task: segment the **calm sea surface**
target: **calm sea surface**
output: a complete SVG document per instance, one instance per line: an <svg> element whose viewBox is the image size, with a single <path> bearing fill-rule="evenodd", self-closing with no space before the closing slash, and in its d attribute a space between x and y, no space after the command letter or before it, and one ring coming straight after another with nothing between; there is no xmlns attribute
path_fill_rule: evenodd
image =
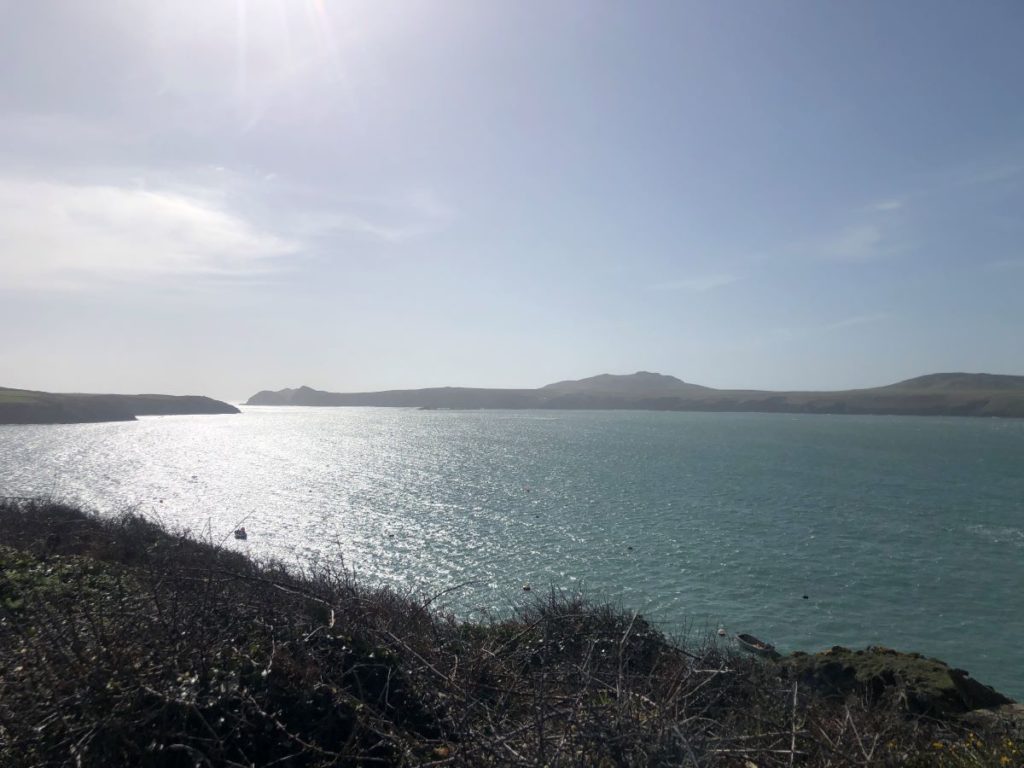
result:
<svg viewBox="0 0 1024 768"><path fill-rule="evenodd" d="M377 409L248 408L239 416L155 417L133 423L57 426L0 426L0 495L49 495L82 501L104 512L129 508L224 539L243 518L251 538L225 545L300 562L341 558L366 579L430 594L470 581L443 599L464 616L503 610L522 597L522 585L580 588L640 611L670 631L721 626L767 638L783 650L882 644L941 657L1013 696L1024 696L1024 420L619 412L454 412Z"/></svg>

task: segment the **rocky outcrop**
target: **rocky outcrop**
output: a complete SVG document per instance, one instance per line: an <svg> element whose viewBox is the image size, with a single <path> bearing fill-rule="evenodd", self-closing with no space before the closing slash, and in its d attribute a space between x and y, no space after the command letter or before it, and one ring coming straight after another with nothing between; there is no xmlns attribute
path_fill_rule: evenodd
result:
<svg viewBox="0 0 1024 768"><path fill-rule="evenodd" d="M812 654L797 652L781 660L780 664L788 676L826 696L843 697L854 695L876 701L886 698L897 698L911 713L945 717L1012 704L1012 700L971 677L965 670L953 668L941 661L915 653L901 653L891 649L876 646L858 651L836 646L824 652Z"/></svg>
<svg viewBox="0 0 1024 768"><path fill-rule="evenodd" d="M963 720L972 727L983 731L987 730L998 731L1011 735L1016 740L1024 739L1024 704L1015 703L974 710L964 715Z"/></svg>

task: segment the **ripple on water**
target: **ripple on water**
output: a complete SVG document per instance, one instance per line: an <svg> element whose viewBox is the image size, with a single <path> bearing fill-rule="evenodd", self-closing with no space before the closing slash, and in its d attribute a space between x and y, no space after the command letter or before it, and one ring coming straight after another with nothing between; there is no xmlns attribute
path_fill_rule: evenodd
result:
<svg viewBox="0 0 1024 768"><path fill-rule="evenodd" d="M439 601L467 615L508 609L525 583L585 589L656 618L669 630L722 625L766 636L783 648L882 643L941 656L1012 694L1024 695L1024 672L1014 638L1024 635L1024 535L1020 507L1024 494L1024 422L965 419L782 416L753 414L430 412L375 409L244 408L241 416L145 418L136 423L0 428L0 494L69 496L108 511L128 507L221 538L244 518L251 538L226 545L295 562L343 560L367 580L430 594L469 581Z"/></svg>

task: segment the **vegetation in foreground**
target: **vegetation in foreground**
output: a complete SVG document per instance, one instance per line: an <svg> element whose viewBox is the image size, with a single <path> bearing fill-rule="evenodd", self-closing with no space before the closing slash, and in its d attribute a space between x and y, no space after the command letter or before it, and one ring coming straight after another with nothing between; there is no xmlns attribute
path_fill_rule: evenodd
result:
<svg viewBox="0 0 1024 768"><path fill-rule="evenodd" d="M673 644L639 616L557 592L530 599L513 617L482 624L463 624L423 600L356 583L347 571L320 564L301 574L171 532L132 514L102 519L60 503L0 501L0 765L10 767L51 765L256 766L863 766L868 765L1021 766L1019 722L994 714L931 707L896 675L884 684L820 685L797 666L743 657L707 638Z"/></svg>

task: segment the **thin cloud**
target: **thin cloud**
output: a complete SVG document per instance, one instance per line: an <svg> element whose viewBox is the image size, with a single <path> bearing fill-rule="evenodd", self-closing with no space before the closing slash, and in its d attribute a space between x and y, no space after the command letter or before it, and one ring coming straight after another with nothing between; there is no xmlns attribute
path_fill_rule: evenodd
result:
<svg viewBox="0 0 1024 768"><path fill-rule="evenodd" d="M852 262L859 262L871 260L886 254L890 250L887 246L885 235L881 226L873 223L866 223L845 228L833 236L824 240L817 250L823 258L833 261Z"/></svg>
<svg viewBox="0 0 1024 768"><path fill-rule="evenodd" d="M930 176L914 189L904 189L898 194L878 199L860 208L854 218L859 220L814 243L809 248L802 244L797 250L811 250L816 258L839 262L866 262L895 255L917 245L916 241L903 238L910 223L906 208L926 209L934 202L934 198L961 191L966 187L976 187L1014 184L1024 178L1024 161L1020 160L1021 149L1016 148L1011 152L1004 153L1004 158L982 162L973 162L947 168ZM1004 269L1009 267L995 265L991 269Z"/></svg>
<svg viewBox="0 0 1024 768"><path fill-rule="evenodd" d="M835 333L861 326L883 322L893 317L890 312L882 311L880 312L860 314L843 318L829 323L809 325L794 327L777 327L770 330L770 335L777 338L788 340L801 339Z"/></svg>
<svg viewBox="0 0 1024 768"><path fill-rule="evenodd" d="M898 198L877 201L868 207L874 211L884 212L900 210L904 207L906 201Z"/></svg>
<svg viewBox="0 0 1024 768"><path fill-rule="evenodd" d="M387 196L346 198L338 201L334 210L305 212L295 218L295 228L308 237L316 237L346 234L359 236L394 244L399 244L443 231L457 219L457 211L430 190L415 189L401 194ZM303 194L309 196L309 191L304 189Z"/></svg>
<svg viewBox="0 0 1024 768"><path fill-rule="evenodd" d="M409 239L415 234L414 230L401 226L396 226L375 222L365 217L355 214L343 212L328 212L326 213L304 213L295 217L294 227L308 237L318 237L345 234L361 236L390 243L398 243Z"/></svg>
<svg viewBox="0 0 1024 768"><path fill-rule="evenodd" d="M877 312L875 313L858 315L846 318L821 326L818 330L825 333L829 333L843 330L863 325L877 323L889 319L892 315L887 312Z"/></svg>
<svg viewBox="0 0 1024 768"><path fill-rule="evenodd" d="M18 179L0 179L0 285L7 289L76 290L123 282L143 283L169 279L242 278L264 274L276 268L276 261L299 251L299 243L269 232L218 204L214 196L201 196L163 190Z"/></svg>
<svg viewBox="0 0 1024 768"><path fill-rule="evenodd" d="M733 284L743 279L742 276L729 273L718 273L656 283L650 286L651 290L675 292L703 293Z"/></svg>
<svg viewBox="0 0 1024 768"><path fill-rule="evenodd" d="M1015 259L1001 259L990 262L985 265L986 271L999 272L1003 272L1020 270L1024 270L1024 258L1019 258Z"/></svg>
<svg viewBox="0 0 1024 768"><path fill-rule="evenodd" d="M965 188L995 186L1015 183L1024 178L1024 147L1018 144L1002 148L999 153L986 159L974 159L938 169L922 178L915 188L907 190L906 198L924 198Z"/></svg>
<svg viewBox="0 0 1024 768"><path fill-rule="evenodd" d="M969 185L983 185L1000 183L1014 179L1024 175L1024 162L1017 160L1013 160L995 164L967 173L962 182Z"/></svg>
<svg viewBox="0 0 1024 768"><path fill-rule="evenodd" d="M125 137L116 135L109 125L77 116L60 114L16 113L14 114L0 114L0 139L8 146L32 146L49 147L66 145L70 143L89 146L110 142L119 138L123 141Z"/></svg>
<svg viewBox="0 0 1024 768"><path fill-rule="evenodd" d="M856 264L879 260L899 254L913 247L914 243L906 238L907 222L903 210L906 204L906 198L890 198L861 207L850 212L850 223L833 230L792 243L788 248L779 249L780 254L787 251L791 258L811 261Z"/></svg>

